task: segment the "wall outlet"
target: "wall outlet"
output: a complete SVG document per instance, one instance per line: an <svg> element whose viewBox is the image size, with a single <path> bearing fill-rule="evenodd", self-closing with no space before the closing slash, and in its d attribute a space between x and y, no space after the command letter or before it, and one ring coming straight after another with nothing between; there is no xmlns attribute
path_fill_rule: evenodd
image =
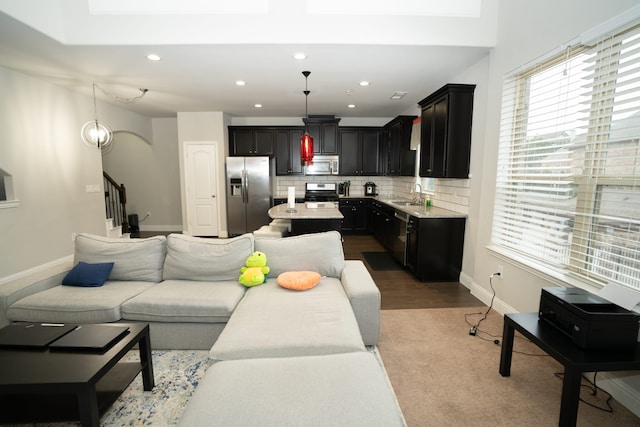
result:
<svg viewBox="0 0 640 427"><path fill-rule="evenodd" d="M151 217L151 212L149 211L146 212L146 217Z"/></svg>
<svg viewBox="0 0 640 427"><path fill-rule="evenodd" d="M497 273L499 273L499 278L501 278L501 280L504 276L504 270L502 265L498 265L497 268Z"/></svg>

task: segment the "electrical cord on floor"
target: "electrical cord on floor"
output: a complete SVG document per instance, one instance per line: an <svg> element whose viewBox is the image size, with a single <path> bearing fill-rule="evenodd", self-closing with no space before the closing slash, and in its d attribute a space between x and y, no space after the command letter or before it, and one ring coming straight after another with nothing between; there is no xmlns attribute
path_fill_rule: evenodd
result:
<svg viewBox="0 0 640 427"><path fill-rule="evenodd" d="M492 308L495 299L496 293L492 283L493 277L502 275L498 272L496 272L489 276L489 282L492 292L492 296L489 307L485 312L467 313L465 315L465 322L470 326L469 335L476 336L481 339L488 342L492 342L496 345L500 345L502 337L501 335L494 335L488 332L481 330L479 327L482 321L486 320L488 314ZM547 357L548 353L540 354L530 353L513 350L513 353L516 353L529 356L543 356ZM469 321L469 316L478 315L483 315L483 317L475 324ZM486 338L479 335L482 334L489 336L491 338ZM520 338L516 336L515 338Z"/></svg>
<svg viewBox="0 0 640 427"><path fill-rule="evenodd" d="M483 314L482 312L474 313L469 313L465 314L465 319L466 323L470 325L469 335L473 336L477 336L478 330L481 323L483 321L487 318L488 314L492 308L496 294L495 290L492 283L493 276L500 276L499 271L490 275L489 279L489 283L492 291L492 295L489 307L488 308L481 319L477 323L473 324L468 320L468 316L475 315ZM499 344L499 339L492 340L495 344Z"/></svg>
<svg viewBox="0 0 640 427"><path fill-rule="evenodd" d="M596 396L598 391L599 390L606 394L607 397L605 403L607 407L605 408L586 401L581 396L579 399L581 402L594 408L608 413L612 413L613 409L610 402L611 402L612 398L611 394L601 388L597 386L596 379L598 371L594 372L593 383L584 377L582 377L588 384L581 384L581 388L583 387L590 390L592 396ZM557 378L562 379L564 378L564 372L558 372L554 374Z"/></svg>

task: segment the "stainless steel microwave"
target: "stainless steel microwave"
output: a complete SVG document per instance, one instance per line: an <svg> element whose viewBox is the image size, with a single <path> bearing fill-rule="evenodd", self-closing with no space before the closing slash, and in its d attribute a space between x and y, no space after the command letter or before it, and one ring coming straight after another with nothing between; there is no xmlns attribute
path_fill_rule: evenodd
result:
<svg viewBox="0 0 640 427"><path fill-rule="evenodd" d="M339 156L315 156L310 164L305 165L305 175L339 175Z"/></svg>

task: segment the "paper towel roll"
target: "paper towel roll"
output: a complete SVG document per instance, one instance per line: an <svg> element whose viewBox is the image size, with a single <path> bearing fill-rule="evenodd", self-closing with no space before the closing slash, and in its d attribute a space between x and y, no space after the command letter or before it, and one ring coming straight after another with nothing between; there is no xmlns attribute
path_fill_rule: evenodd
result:
<svg viewBox="0 0 640 427"><path fill-rule="evenodd" d="M295 208L295 187L291 186L289 187L288 188L288 208L292 209Z"/></svg>

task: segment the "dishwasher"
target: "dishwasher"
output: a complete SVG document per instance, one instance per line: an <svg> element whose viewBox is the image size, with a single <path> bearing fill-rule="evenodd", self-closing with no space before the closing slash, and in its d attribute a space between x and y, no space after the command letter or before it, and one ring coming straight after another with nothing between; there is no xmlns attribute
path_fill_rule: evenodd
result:
<svg viewBox="0 0 640 427"><path fill-rule="evenodd" d="M404 268L406 265L407 230L409 215L403 212L396 210L393 218L391 222L392 227L391 254Z"/></svg>

